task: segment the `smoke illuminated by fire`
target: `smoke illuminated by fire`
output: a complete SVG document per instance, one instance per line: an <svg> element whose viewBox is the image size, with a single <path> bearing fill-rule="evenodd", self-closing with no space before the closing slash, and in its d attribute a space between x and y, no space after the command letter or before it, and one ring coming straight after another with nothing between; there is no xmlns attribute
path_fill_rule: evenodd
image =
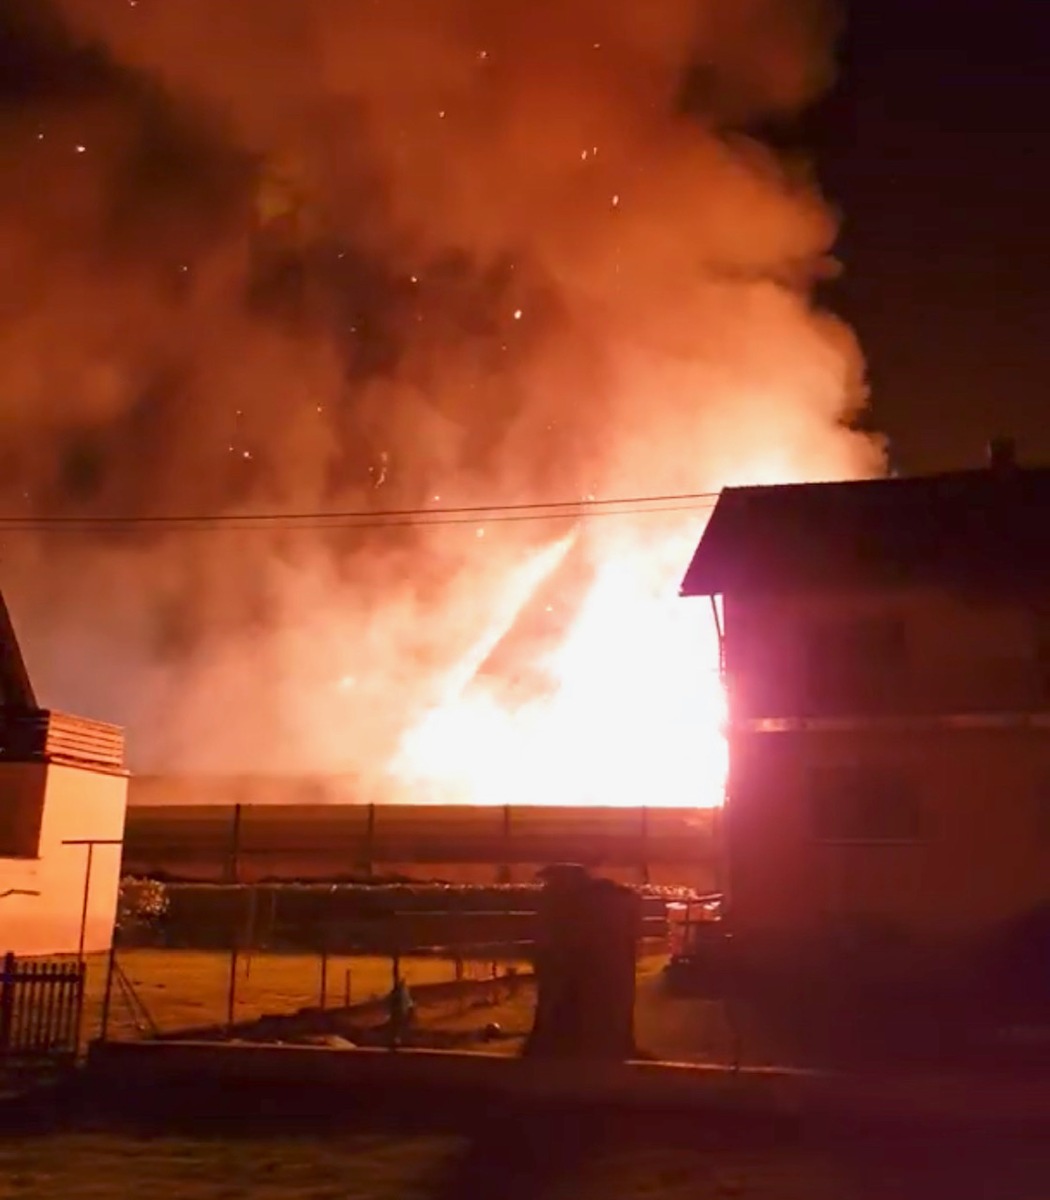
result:
<svg viewBox="0 0 1050 1200"><path fill-rule="evenodd" d="M715 804L726 765L711 613L675 595L709 508L505 522L498 513L436 527L427 515L445 509L710 492L727 484L837 478L880 470L880 448L848 427L865 402L863 361L850 330L811 302L816 283L833 275L836 225L806 163L763 146L758 130L785 124L828 86L834 27L822 0L410 0L5 0L0 12L2 60L20 65L0 83L0 244L6 267L0 278L0 512L25 518L412 511L408 520L276 521L262 529L145 525L131 532L2 532L0 573L40 694L51 704L127 724L136 769L341 775L333 799Z"/></svg>

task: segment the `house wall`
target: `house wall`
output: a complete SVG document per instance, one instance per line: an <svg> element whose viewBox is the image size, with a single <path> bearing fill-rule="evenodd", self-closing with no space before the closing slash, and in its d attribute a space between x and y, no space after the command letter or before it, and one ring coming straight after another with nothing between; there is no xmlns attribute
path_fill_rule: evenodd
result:
<svg viewBox="0 0 1050 1200"><path fill-rule="evenodd" d="M794 933L817 934L834 918L883 917L921 940L953 940L982 935L1050 898L1050 823L1047 819L1047 782L1050 778L1050 737L1040 733L988 730L981 732L841 732L822 734L756 734L735 739L731 803L728 812L733 925L780 938ZM814 767L891 762L910 775L922 818L915 840L837 842L823 839L812 815L812 774Z"/></svg>
<svg viewBox="0 0 1050 1200"><path fill-rule="evenodd" d="M1043 728L1013 718L1050 709L1050 699L1044 699L1040 657L1040 620L1033 605L903 590L885 595L795 596L725 601L726 661L732 713L729 796L726 819L730 904L735 927L779 940L819 933L836 916L883 918L920 939L947 941L980 937L1050 899L1050 717ZM828 622L888 615L903 621L907 650L888 676L884 663L875 665L880 688L866 689L863 669L855 696L820 702L809 688L812 646ZM843 768L859 780L890 775L919 813L916 835L832 842L815 818L821 778Z"/></svg>
<svg viewBox="0 0 1050 1200"><path fill-rule="evenodd" d="M22 830L36 826L39 834L34 843L23 832L18 854L0 857L0 892L24 890L34 895L12 894L0 899L0 950L26 956L77 952L79 938L87 860L87 847L63 845L66 841L92 838L119 840L123 835L127 785L127 776L54 763L0 763L0 811L5 812L5 823ZM119 884L121 849L120 844L94 848L90 886L85 947L89 953L104 950L111 945Z"/></svg>
<svg viewBox="0 0 1050 1200"><path fill-rule="evenodd" d="M858 690L845 712L966 713L1022 709L1050 711L1050 672L1041 653L1050 648L1050 625L1039 597L1019 598L902 588L893 591L795 594L727 599L725 605L726 665L734 717L814 714L844 707L816 694L812 686L816 658L834 655L834 631L867 622L900 621L905 645L894 655L873 647L876 687Z"/></svg>

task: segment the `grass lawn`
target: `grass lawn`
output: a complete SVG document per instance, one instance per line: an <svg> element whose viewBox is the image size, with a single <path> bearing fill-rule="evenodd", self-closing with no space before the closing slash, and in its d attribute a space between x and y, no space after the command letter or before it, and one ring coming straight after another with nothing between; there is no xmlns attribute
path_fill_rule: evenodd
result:
<svg viewBox="0 0 1050 1200"><path fill-rule="evenodd" d="M639 962L635 1020L636 1043L640 1052L656 1058L671 1061L732 1064L742 1038L732 1027L721 1004L694 999L672 998L664 993L661 976L664 957L650 957ZM487 1023L499 1023L504 1036L478 1047L492 1053L519 1054L532 1026L535 1006L535 985L530 982L522 982L516 995L503 997L493 1006L473 997L462 1003L448 1001L430 1006L419 1016L429 1027L452 1031L477 1029ZM741 1044L739 1050L748 1065L769 1065L762 1056L752 1053L757 1047L754 1038L747 1044Z"/></svg>
<svg viewBox="0 0 1050 1200"><path fill-rule="evenodd" d="M193 950L137 949L120 952L119 964L160 1032L167 1033L226 1021L229 986L229 956ZM255 954L240 957L236 982L236 1021L249 1021L264 1015L287 1014L320 1003L320 963L316 955ZM496 1020L511 1037L489 1045L493 1052L515 1055L532 1024L536 990L524 983L518 996L493 1007L445 1001L420 1014L428 1025L452 1031L465 1030ZM687 1055L704 1041L691 1035L675 1040L662 1035L659 975L664 959L652 955L638 963L640 1046L669 1057ZM331 1008L343 1004L349 971L350 997L354 1003L384 995L392 983L389 958L330 958L328 969L328 1003ZM103 991L106 986L106 958L90 960L84 1012L84 1039L96 1038L101 1019ZM444 983L456 977L454 964L441 958L402 959L401 970L410 985ZM109 1037L120 1039L143 1037L132 1009L115 985L109 1015ZM483 978L491 968L481 962L466 965L467 977Z"/></svg>
<svg viewBox="0 0 1050 1200"><path fill-rule="evenodd" d="M121 951L118 962L161 1033L220 1023L226 1021L230 972L229 956L210 952L141 949ZM243 1022L268 1014L290 1014L302 1007L320 1005L321 963L317 956L256 954L240 956L237 972L235 1019ZM369 957L331 957L328 965L327 994L330 1007L344 1003L348 971L352 1003L384 995L392 984L390 959ZM101 957L90 960L86 992L84 1034L88 1040L99 1030L108 960ZM433 958L402 959L401 972L410 985L454 979L453 963ZM110 1010L110 1036L120 1039L139 1037L132 1011L115 985Z"/></svg>
<svg viewBox="0 0 1050 1200"><path fill-rule="evenodd" d="M666 1060L729 1064L738 1056L746 1065L766 1065L789 1060L762 1029L732 1026L721 1003L667 996L660 977L665 957L648 955L639 962L636 1013L636 1041L641 1052ZM139 949L120 951L119 963L161 1033L225 1023L229 984L229 957L221 952ZM262 1016L288 1014L320 1003L321 963L317 956L258 953L238 959L235 1020L248 1022ZM517 997L489 1006L470 1001L444 1001L423 1006L418 1017L425 1025L456 1033L478 1028L489 1022L499 1022L507 1036L475 1047L499 1054L518 1054L533 1021L535 988L523 982ZM327 966L327 997L330 1008L344 1004L348 971L352 1003L384 996L392 984L390 959L375 957L332 957ZM98 1035L106 973L105 957L90 959L83 1033L86 1042ZM455 979L452 961L426 957L402 959L401 969L410 986ZM136 1025L135 1014L114 986L109 1022L110 1036L121 1041L146 1036ZM465 976L479 978L490 975L489 963L465 963Z"/></svg>
<svg viewBox="0 0 1050 1200"><path fill-rule="evenodd" d="M0 1200L347 1200L1045 1200L1050 1169L1047 1146L1034 1140L990 1143L959 1136L812 1137L717 1126L697 1117L689 1127L668 1128L659 1118L602 1117L563 1115L559 1118L505 1120L461 1133L358 1132L247 1134L229 1122L229 1130L212 1128L207 1136L192 1133L60 1132L0 1137Z"/></svg>
<svg viewBox="0 0 1050 1200"><path fill-rule="evenodd" d="M271 1138L262 1140L174 1137L138 1137L109 1134L56 1134L0 1141L0 1200L197 1200L348 1200L353 1197L381 1200L414 1200L432 1195L437 1178L458 1147L452 1138L365 1136L310 1140Z"/></svg>
<svg viewBox="0 0 1050 1200"><path fill-rule="evenodd" d="M156 1025L163 1033L220 1023L226 1020L229 979L229 956L213 952L137 949L120 952L119 963ZM720 1005L691 999L671 999L664 994L660 974L665 958L650 955L639 962L636 1029L639 1048L657 1057L682 1061L730 1062L734 1053L734 1035ZM236 991L236 1020L248 1021L264 1015L287 1014L320 1003L321 967L317 956L256 954L239 958ZM517 997L488 1008L469 1003L441 1002L420 1014L427 1024L454 1031L471 1029L490 1021L498 1022L510 1037L487 1045L494 1053L517 1053L531 1025L535 999L534 987L523 984ZM351 1001L356 1002L385 995L391 985L390 959L370 957L332 957L328 963L327 994L329 1006L343 1005L349 971ZM98 1035L106 973L105 957L90 960L85 1011L84 1039ZM402 959L401 969L410 986L452 980L456 973L450 961L432 958ZM115 986L110 1011L110 1035L118 1040L139 1037L134 1014ZM466 964L467 977L488 975L488 963ZM756 1062L754 1039L743 1046L746 1062Z"/></svg>
<svg viewBox="0 0 1050 1200"><path fill-rule="evenodd" d="M509 1056L520 1055L533 1023L535 1007L535 985L531 982L522 982L512 996L503 991L495 1003L491 1003L484 997L468 997L462 1000L449 1000L426 1004L417 1010L417 1027L454 1034L478 1034L487 1024L496 1023L501 1027L502 1037L489 1041L473 1037L465 1049Z"/></svg>
<svg viewBox="0 0 1050 1200"><path fill-rule="evenodd" d="M544 1132L506 1128L503 1133L470 1137L374 1134L254 1139L241 1137L141 1136L113 1133L60 1133L0 1141L0 1199L15 1200L109 1200L145 1196L152 1200L368 1200L505 1200L518 1196L532 1200L701 1200L850 1200L858 1193L843 1188L839 1171L818 1156L795 1147L726 1148L681 1146L624 1144L615 1134L569 1138L546 1126Z"/></svg>

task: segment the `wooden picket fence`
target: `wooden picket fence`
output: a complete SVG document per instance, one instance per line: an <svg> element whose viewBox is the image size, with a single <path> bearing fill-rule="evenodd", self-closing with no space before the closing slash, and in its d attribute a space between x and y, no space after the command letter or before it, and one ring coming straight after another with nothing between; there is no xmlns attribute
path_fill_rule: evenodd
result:
<svg viewBox="0 0 1050 1200"><path fill-rule="evenodd" d="M75 1060L78 1050L86 970L84 962L19 960L9 952L4 958L0 972L0 1063L16 1060Z"/></svg>

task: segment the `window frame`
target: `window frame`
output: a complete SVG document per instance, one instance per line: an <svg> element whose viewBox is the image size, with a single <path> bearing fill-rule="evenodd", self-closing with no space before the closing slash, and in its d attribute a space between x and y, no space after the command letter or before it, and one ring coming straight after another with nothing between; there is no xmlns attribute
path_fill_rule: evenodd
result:
<svg viewBox="0 0 1050 1200"><path fill-rule="evenodd" d="M912 667L908 623L900 613L891 612L849 617L829 617L813 622L803 633L802 662L802 688L805 706L809 712L839 715L883 710L900 692ZM822 652L827 658L823 669L818 665Z"/></svg>
<svg viewBox="0 0 1050 1200"><path fill-rule="evenodd" d="M923 844L927 839L922 799L915 772L902 764L873 763L869 764L830 764L811 767L808 772L807 795L809 839L813 843L830 846L910 846ZM910 833L895 833L861 832L865 822L863 809L866 804L874 809L887 796L903 798L909 811ZM819 805L842 806L844 801L856 803L858 817L855 821L857 833L847 832L850 822L843 824L841 833L827 831L835 824L825 821L819 810ZM851 775L861 787L851 793L848 780ZM835 775L839 776L838 786L829 788L826 783ZM872 823L872 828L878 828L878 821ZM893 825L893 821L888 821L887 828Z"/></svg>

